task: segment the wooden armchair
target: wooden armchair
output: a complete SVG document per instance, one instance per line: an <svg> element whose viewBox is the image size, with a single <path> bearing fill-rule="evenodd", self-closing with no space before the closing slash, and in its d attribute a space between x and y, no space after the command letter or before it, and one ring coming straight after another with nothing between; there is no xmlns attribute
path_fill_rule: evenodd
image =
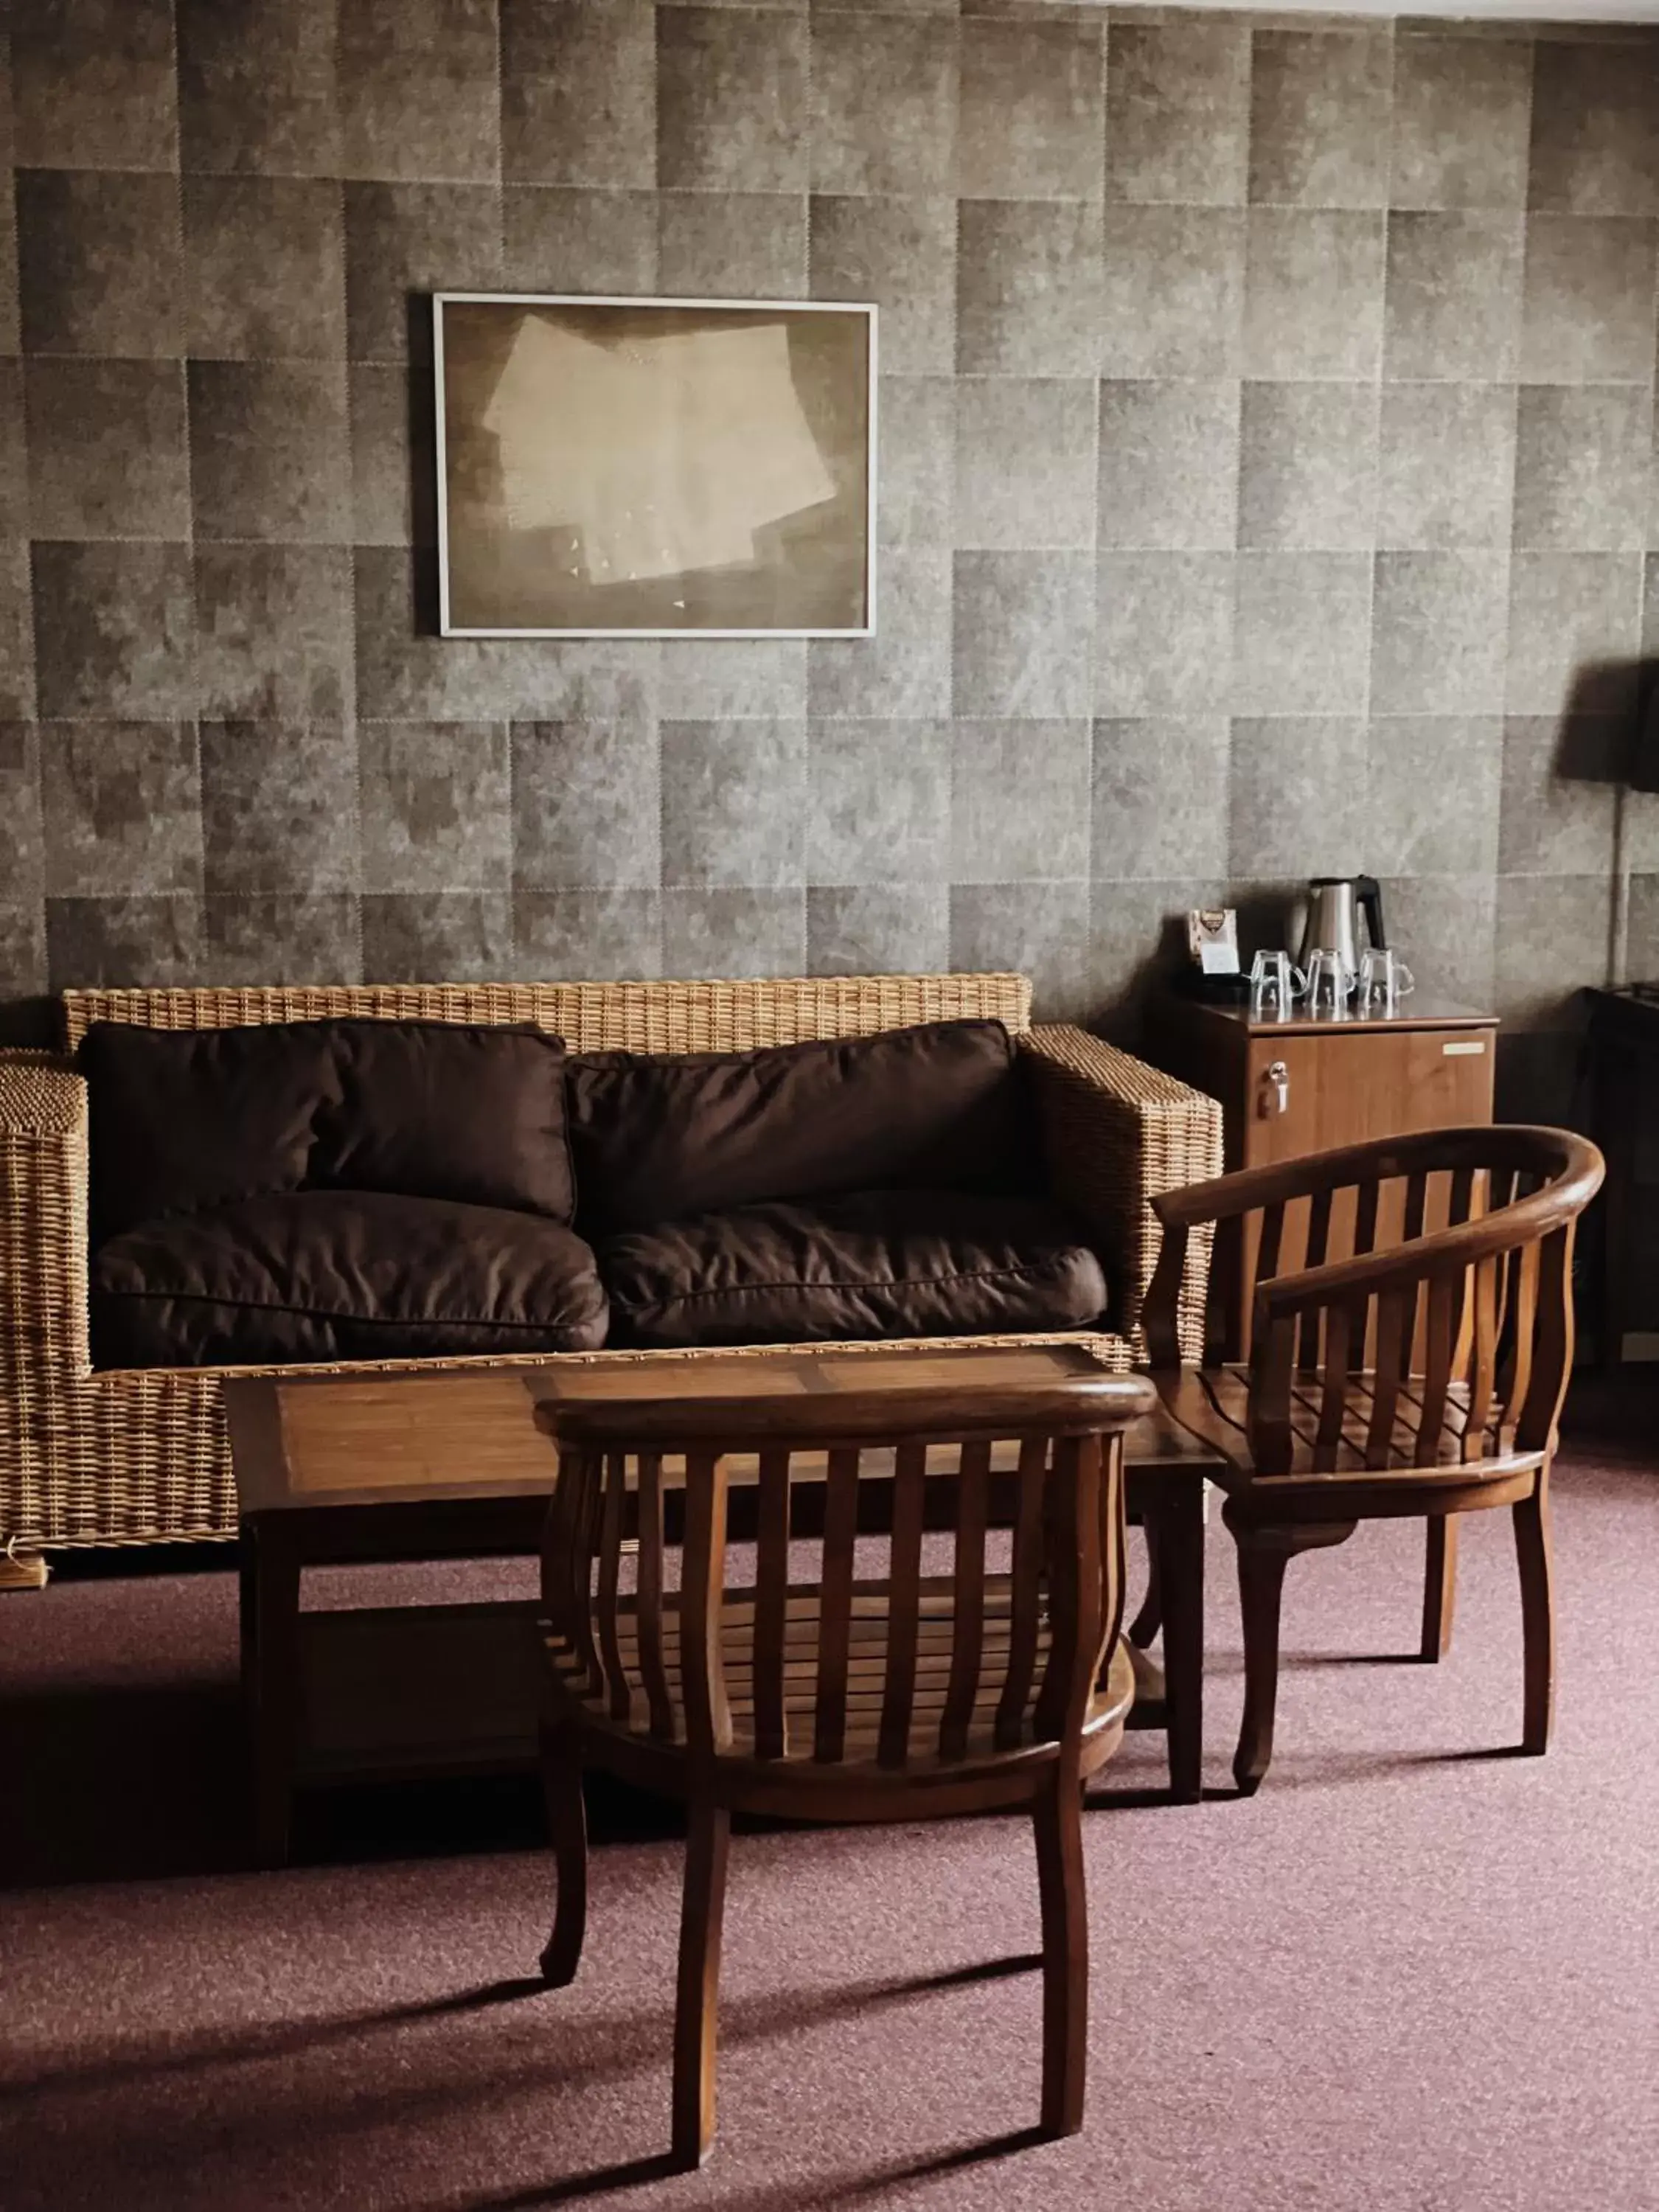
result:
<svg viewBox="0 0 1659 2212"><path fill-rule="evenodd" d="M1523 1751L1543 1753L1553 1723L1554 1655L1548 1476L1572 1354L1571 1255L1576 1222L1603 1178L1595 1147L1566 1131L1483 1126L1374 1141L1193 1186L1153 1200L1165 1237L1147 1302L1147 1334L1155 1380L1170 1414L1224 1459L1224 1521L1237 1540L1246 1661L1245 1716L1233 1768L1241 1793L1258 1787L1272 1755L1283 1574L1296 1553L1344 1541L1362 1518L1424 1516L1429 1520L1422 1656L1437 1659L1449 1645L1458 1514L1509 1504L1513 1510L1524 1626ZM1188 1236L1224 1223L1255 1255L1249 1364L1183 1367L1175 1333L1180 1275Z"/></svg>
<svg viewBox="0 0 1659 2212"><path fill-rule="evenodd" d="M1105 1376L1020 1389L845 1388L800 1398L726 1401L691 1396L617 1407L544 1404L538 1417L560 1443L560 1479L548 1526L544 1575L548 1662L544 1768L557 1881L556 1919L541 1964L550 1984L571 1981L584 1943L587 1869L580 1769L586 1761L689 1803L689 1829L674 2039L672 2148L677 2165L698 2166L712 2143L718 1958L731 1814L736 1810L823 1821L897 1820L1028 1804L1035 1820L1043 1943L1042 2129L1058 2136L1081 2127L1085 2069L1086 1923L1080 1819L1081 1786L1119 1744L1133 1679L1120 1631L1123 1585L1122 1428L1155 1402L1145 1380ZM758 1459L757 1537L752 1587L727 1589L726 1481L733 1456ZM1022 1481L1009 1574L985 1571L993 1445L1017 1442ZM860 1579L854 1559L861 1474L893 1482L890 1574ZM791 1466L827 1453L824 1535L791 1553ZM921 1572L927 1491L935 1482L953 1502L950 1574ZM665 1490L684 1482L684 1551L665 1545Z"/></svg>

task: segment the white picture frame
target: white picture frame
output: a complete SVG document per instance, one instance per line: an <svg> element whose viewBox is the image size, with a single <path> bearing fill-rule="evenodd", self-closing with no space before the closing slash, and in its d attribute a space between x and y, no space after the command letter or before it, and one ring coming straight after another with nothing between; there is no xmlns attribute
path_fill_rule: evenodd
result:
<svg viewBox="0 0 1659 2212"><path fill-rule="evenodd" d="M878 311L873 303L447 291L432 295L440 634L447 638L869 638L876 633ZM704 454L686 453L677 425L700 408L714 426ZM659 428L649 410L663 391L673 404ZM662 565L698 552L720 556L691 567ZM584 530L577 521L584 499L593 519ZM736 424L736 390L750 404ZM646 568L625 567L645 545Z"/></svg>

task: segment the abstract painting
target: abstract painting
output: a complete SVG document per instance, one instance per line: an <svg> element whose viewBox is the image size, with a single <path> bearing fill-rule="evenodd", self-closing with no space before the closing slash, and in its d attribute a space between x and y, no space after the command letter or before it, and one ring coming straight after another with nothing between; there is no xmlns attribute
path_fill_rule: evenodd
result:
<svg viewBox="0 0 1659 2212"><path fill-rule="evenodd" d="M875 308L866 305L676 301L449 293L434 295L441 628L446 636L869 635L874 629Z"/></svg>

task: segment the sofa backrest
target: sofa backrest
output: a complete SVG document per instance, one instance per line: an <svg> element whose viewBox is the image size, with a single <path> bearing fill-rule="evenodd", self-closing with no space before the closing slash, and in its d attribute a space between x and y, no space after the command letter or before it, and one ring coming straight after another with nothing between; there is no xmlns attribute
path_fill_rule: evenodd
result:
<svg viewBox="0 0 1659 2212"><path fill-rule="evenodd" d="M72 1052L92 1022L127 1022L160 1029L197 1030L345 1017L534 1025L563 1037L572 1051L729 1052L817 1038L854 1036L944 1019L997 1018L1016 1034L1030 1028L1030 981L1018 974L994 973L691 981L72 990L63 994L64 1043Z"/></svg>

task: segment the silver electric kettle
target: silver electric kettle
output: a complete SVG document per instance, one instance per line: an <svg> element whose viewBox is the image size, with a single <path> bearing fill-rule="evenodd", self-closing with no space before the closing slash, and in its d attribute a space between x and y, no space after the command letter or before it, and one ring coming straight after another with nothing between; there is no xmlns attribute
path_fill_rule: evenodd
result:
<svg viewBox="0 0 1659 2212"><path fill-rule="evenodd" d="M1361 876L1349 878L1314 878L1308 886L1297 964L1305 971L1311 953L1317 949L1334 951L1351 984L1358 975L1361 950L1358 920L1363 913L1369 945L1378 950L1388 949L1379 883L1374 878Z"/></svg>

